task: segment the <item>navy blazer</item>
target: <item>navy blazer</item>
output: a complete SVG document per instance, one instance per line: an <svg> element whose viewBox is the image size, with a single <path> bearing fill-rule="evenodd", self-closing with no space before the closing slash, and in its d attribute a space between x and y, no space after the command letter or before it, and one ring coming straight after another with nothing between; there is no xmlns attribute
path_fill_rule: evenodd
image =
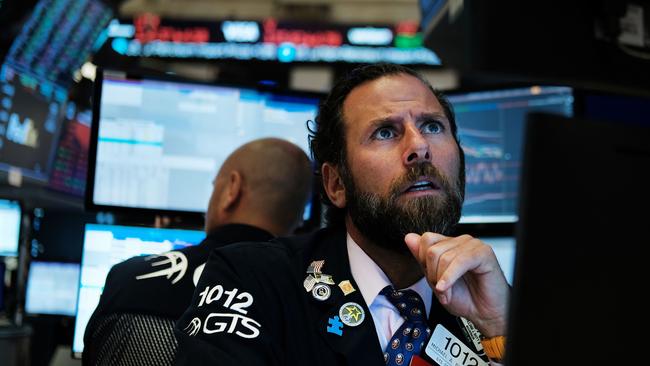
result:
<svg viewBox="0 0 650 366"><path fill-rule="evenodd" d="M350 271L345 230L323 229L307 235L275 239L267 243L239 243L213 251L198 283L190 306L176 324L175 333L180 344L175 365L385 365L383 355L371 315ZM312 261L324 261L321 272L332 277L334 284L329 286L331 295L326 300L320 300L304 287L308 267ZM442 324L470 347L472 343L468 338L458 318L448 313L434 297L429 318L430 325ZM333 326L343 304L351 302L359 305L365 313L365 320L356 326ZM356 290L346 295L338 284L347 279Z"/></svg>

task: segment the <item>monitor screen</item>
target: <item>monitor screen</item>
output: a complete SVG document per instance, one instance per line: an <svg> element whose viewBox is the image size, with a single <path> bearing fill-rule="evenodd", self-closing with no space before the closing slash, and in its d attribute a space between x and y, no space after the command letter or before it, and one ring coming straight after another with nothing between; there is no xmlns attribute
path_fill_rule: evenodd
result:
<svg viewBox="0 0 650 366"><path fill-rule="evenodd" d="M627 365L639 363L639 351L647 347L645 338L630 333L630 326L644 321L649 304L640 297L647 285L647 214L642 214L650 205L650 178L645 171L650 164L650 129L619 122L601 122L543 114L529 116L522 172L520 210L520 218L517 224L517 241L514 284L511 300L505 365L586 365L601 364L605 360L615 360L616 364ZM533 357L548 340L561 357Z"/></svg>
<svg viewBox="0 0 650 366"><path fill-rule="evenodd" d="M86 224L85 229L81 268L78 284L79 292L76 309L76 317L72 350L76 356L80 356L83 349L83 338L86 326L99 301L109 271L113 265L135 256L157 254L198 244L204 239L205 233L201 231L176 229Z"/></svg>
<svg viewBox="0 0 650 366"><path fill-rule="evenodd" d="M254 139L265 137L277 137L286 139L298 145L309 155L307 121L315 118L320 97L314 94L268 92L252 88L210 85L129 77L122 74L105 72L95 92L95 106L90 156L89 205L102 207L111 206L191 212L205 212L212 189L212 181L226 157L238 147Z"/></svg>
<svg viewBox="0 0 650 366"><path fill-rule="evenodd" d="M32 261L29 268L25 301L25 311L29 314L40 314L53 315L74 316L77 302L77 296L80 264L76 263L48 262Z"/></svg>
<svg viewBox="0 0 650 366"><path fill-rule="evenodd" d="M455 111L460 141L466 157L466 190L461 223L511 223L517 221L517 202L525 121L527 114L531 112L548 112L568 116L572 115L573 96L571 88L555 86L531 86L529 87L461 93L449 93L448 98Z"/></svg>
<svg viewBox="0 0 650 366"><path fill-rule="evenodd" d="M14 40L4 62L24 73L28 73L35 77L67 88L73 82L73 74L87 59L100 34L109 22L113 14L112 9L103 0L40 0L36 5Z"/></svg>
<svg viewBox="0 0 650 366"><path fill-rule="evenodd" d="M66 106L65 111L60 139L56 149L48 186L54 190L81 197L84 195L87 176L88 153L90 140L90 130L92 119L92 110L80 108L73 102L68 102Z"/></svg>
<svg viewBox="0 0 650 366"><path fill-rule="evenodd" d="M0 68L0 170L20 169L22 175L44 182L47 180L54 150L60 128L60 119L62 110L66 97L66 90L48 81L42 80L30 74L20 72L15 68L6 64Z"/></svg>
<svg viewBox="0 0 650 366"><path fill-rule="evenodd" d="M17 256L19 246L21 223L21 205L16 201L4 199L0 199L0 256Z"/></svg>

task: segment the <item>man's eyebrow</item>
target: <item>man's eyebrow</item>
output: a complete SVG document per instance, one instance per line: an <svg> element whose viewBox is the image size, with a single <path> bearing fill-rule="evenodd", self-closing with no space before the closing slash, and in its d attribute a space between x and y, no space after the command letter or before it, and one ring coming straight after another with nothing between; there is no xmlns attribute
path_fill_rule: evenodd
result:
<svg viewBox="0 0 650 366"><path fill-rule="evenodd" d="M440 120L444 121L449 122L449 120L447 116L443 113L425 113L418 115L416 118L416 122L422 122L434 120Z"/></svg>
<svg viewBox="0 0 650 366"><path fill-rule="evenodd" d="M370 121L369 127L374 128L392 124L399 123L402 119L398 117L381 117L383 118L379 118Z"/></svg>

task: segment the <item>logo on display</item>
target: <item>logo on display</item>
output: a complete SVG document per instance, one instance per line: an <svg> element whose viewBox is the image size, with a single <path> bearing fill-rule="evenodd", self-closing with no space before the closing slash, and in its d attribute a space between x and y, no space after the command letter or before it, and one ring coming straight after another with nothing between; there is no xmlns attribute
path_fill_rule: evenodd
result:
<svg viewBox="0 0 650 366"><path fill-rule="evenodd" d="M221 26L222 32L226 41L231 42L257 42L260 37L260 30L257 22L251 21L224 21Z"/></svg>
<svg viewBox="0 0 650 366"><path fill-rule="evenodd" d="M182 279L187 269L188 263L186 256L182 252L172 251L156 256L147 257L145 260L158 259L157 261L151 263L152 267L156 268L160 266L168 266L168 267L146 274L140 275L136 277L137 280L161 277L165 277L170 280L175 274L175 278L170 282L174 284Z"/></svg>

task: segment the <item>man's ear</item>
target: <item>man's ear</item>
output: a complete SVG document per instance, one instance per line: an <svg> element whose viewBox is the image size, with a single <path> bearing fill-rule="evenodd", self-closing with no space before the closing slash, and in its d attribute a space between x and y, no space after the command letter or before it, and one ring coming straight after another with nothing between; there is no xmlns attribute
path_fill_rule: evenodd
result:
<svg viewBox="0 0 650 366"><path fill-rule="evenodd" d="M344 208L346 205L346 193L344 184L338 169L333 165L327 162L322 165L321 171L324 188L329 199L337 208Z"/></svg>
<svg viewBox="0 0 650 366"><path fill-rule="evenodd" d="M229 173L228 179L221 198L222 200L220 206L224 211L228 211L236 206L242 196L243 180L241 173L236 170L234 170Z"/></svg>

